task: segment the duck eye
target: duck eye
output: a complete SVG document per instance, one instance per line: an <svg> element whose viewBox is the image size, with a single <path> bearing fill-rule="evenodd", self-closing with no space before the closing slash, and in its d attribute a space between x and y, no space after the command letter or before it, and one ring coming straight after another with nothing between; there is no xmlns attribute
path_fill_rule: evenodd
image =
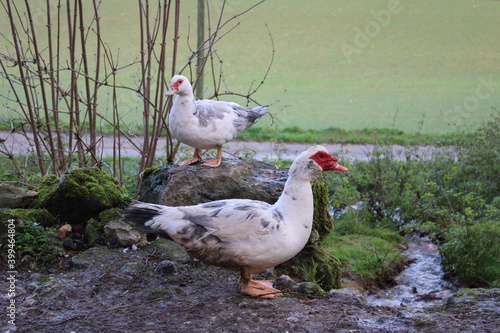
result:
<svg viewBox="0 0 500 333"><path fill-rule="evenodd" d="M183 82L183 81L181 78L179 81L178 79L178 84L182 84Z"/></svg>

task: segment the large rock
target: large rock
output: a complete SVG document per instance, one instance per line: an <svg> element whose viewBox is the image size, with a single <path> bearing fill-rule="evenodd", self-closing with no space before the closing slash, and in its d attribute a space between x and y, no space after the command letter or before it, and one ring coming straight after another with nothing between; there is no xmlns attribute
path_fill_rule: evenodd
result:
<svg viewBox="0 0 500 333"><path fill-rule="evenodd" d="M126 194L123 188L119 185L118 181L105 172L95 168L76 168L68 171L59 177L52 175L44 176L39 186L39 196L35 204L36 207L45 208L62 222L85 225L90 218L97 217L102 211L116 207L125 207L130 198Z"/></svg>
<svg viewBox="0 0 500 333"><path fill-rule="evenodd" d="M144 173L138 200L146 202L155 203L172 206L190 205L217 200L232 198L242 198L253 199L273 203L278 199L284 187L287 175L287 171L277 169L272 165L260 161L250 160L225 159L219 168L214 168L198 165L192 165L184 167L179 167L170 165L147 171Z"/></svg>
<svg viewBox="0 0 500 333"><path fill-rule="evenodd" d="M263 162L252 160L237 160L225 159L223 164L217 168L211 168L200 165L193 165L185 167L167 166L145 172L143 178L139 196L139 200L146 202L174 206L190 205L217 200L233 198L239 198L259 200L274 203L282 193L288 174L286 170L278 170L272 165ZM288 274L301 281L309 279L317 283L325 290L340 288L340 262L328 254L320 244L333 227L333 220L329 212L329 198L328 187L323 177L322 178L313 182L314 204L314 218L313 227L309 241L305 248L293 259L277 267L277 271L281 274Z"/></svg>
<svg viewBox="0 0 500 333"><path fill-rule="evenodd" d="M0 184L0 208L26 208L31 200L35 199L37 192L21 188L15 187L11 185L2 183L4 184Z"/></svg>

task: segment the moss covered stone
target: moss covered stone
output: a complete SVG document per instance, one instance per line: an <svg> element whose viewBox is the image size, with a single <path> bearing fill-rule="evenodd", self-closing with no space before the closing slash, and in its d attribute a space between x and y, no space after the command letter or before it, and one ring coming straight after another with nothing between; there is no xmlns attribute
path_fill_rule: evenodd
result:
<svg viewBox="0 0 500 333"><path fill-rule="evenodd" d="M122 215L122 208L111 208L100 213L98 218L91 218L87 223L85 227L85 242L90 245L105 245L105 236L104 227L107 223L111 221L120 219Z"/></svg>
<svg viewBox="0 0 500 333"><path fill-rule="evenodd" d="M53 215L49 211L45 209L9 209L11 210L0 211L0 221L7 221L13 218L18 224L22 224L23 221L30 221L35 222L39 224L44 227L48 227L55 226L57 222Z"/></svg>
<svg viewBox="0 0 500 333"><path fill-rule="evenodd" d="M129 197L119 185L118 181L103 171L96 168L87 168L81 169L77 168L68 171L59 178L54 175L48 175L42 178L39 188L39 196L34 206L45 208L55 216L59 218L61 222L66 222L72 224L85 224L90 218L97 217L103 211L115 207L124 208L131 199Z"/></svg>

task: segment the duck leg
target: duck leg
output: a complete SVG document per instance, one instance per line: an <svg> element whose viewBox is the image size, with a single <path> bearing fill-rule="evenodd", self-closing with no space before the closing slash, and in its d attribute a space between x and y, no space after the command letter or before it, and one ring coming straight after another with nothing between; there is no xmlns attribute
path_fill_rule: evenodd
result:
<svg viewBox="0 0 500 333"><path fill-rule="evenodd" d="M262 281L253 280L248 267L240 267L241 276L239 282L239 286L242 293L245 294L256 297L267 298L274 298L282 296L279 290L272 287L273 281L268 280Z"/></svg>
<svg viewBox="0 0 500 333"><path fill-rule="evenodd" d="M217 146L217 154L216 158L209 160L203 162L202 165L208 166L211 167L215 167L213 168L220 166L222 158L222 146Z"/></svg>
<svg viewBox="0 0 500 333"><path fill-rule="evenodd" d="M202 160L202 158L200 154L200 149L196 148L195 149L193 156L194 157L192 157L177 164L177 165L182 167L183 166L189 165L197 162L201 160Z"/></svg>

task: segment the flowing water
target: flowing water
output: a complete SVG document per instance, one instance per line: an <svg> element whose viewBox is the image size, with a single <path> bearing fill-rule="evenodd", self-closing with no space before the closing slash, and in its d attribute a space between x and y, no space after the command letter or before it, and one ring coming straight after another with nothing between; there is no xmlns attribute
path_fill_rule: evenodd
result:
<svg viewBox="0 0 500 333"><path fill-rule="evenodd" d="M368 302L373 305L398 307L403 306L417 308L444 304L453 293L451 284L442 279L444 274L441 264L441 259L437 245L433 244L428 238L415 238L408 239L408 249L403 253L412 263L395 279L398 285L394 287L386 289L365 297Z"/></svg>

